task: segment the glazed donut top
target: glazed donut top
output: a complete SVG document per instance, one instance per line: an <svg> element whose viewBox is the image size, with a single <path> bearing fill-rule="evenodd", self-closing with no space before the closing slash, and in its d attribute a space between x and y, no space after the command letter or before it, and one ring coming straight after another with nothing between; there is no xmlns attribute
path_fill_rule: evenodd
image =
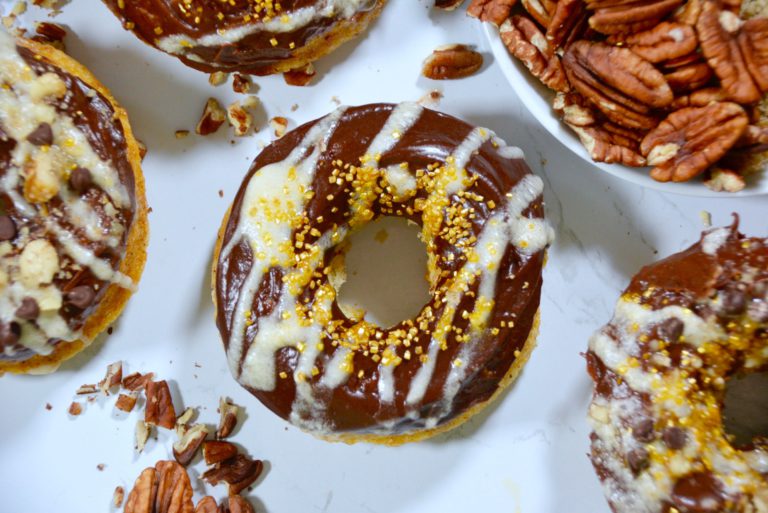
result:
<svg viewBox="0 0 768 513"><path fill-rule="evenodd" d="M269 69L274 62L289 59L295 50L304 46L311 40L321 36L335 23L372 9L378 0L231 0L104 0L122 21L126 28L133 31L144 41L182 59L187 64L203 71L240 71L257 74L269 73Z"/></svg>
<svg viewBox="0 0 768 513"><path fill-rule="evenodd" d="M341 109L297 129L270 145L257 157L234 202L223 235L216 275L217 320L233 375L273 411L303 428L321 435L343 432L389 434L434 427L491 396L526 342L538 308L544 251L553 233L543 219L541 179L529 173L520 149L507 146L492 133L411 103L397 105L380 104ZM351 231L380 216L401 216L420 224L428 256L428 277L432 299L416 317L387 328L343 314L336 301L336 287L343 279L343 241Z"/></svg>
<svg viewBox="0 0 768 513"><path fill-rule="evenodd" d="M59 341L75 341L82 337L81 328L110 283L132 289L132 280L118 272L135 208L133 169L127 159L124 135L110 102L78 77L50 62L0 30L0 283L0 360L24 360L35 354L49 354Z"/></svg>
<svg viewBox="0 0 768 513"><path fill-rule="evenodd" d="M768 240L741 236L735 226L707 231L699 242L687 250L643 269L633 280L618 303L613 320L592 338L588 355L589 369L596 385L590 415L593 432L592 458L614 512L749 512L768 511L768 447L758 443L748 447L733 447L722 425L722 408L727 380L737 373L763 371L768 365Z"/></svg>

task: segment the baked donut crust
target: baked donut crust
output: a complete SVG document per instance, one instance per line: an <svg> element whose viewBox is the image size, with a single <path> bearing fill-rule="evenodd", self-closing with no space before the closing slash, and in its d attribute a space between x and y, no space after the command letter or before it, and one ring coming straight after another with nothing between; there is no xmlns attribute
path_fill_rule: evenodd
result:
<svg viewBox="0 0 768 513"><path fill-rule="evenodd" d="M132 171L133 185L133 218L124 243L124 255L116 271L131 281L135 287L141 276L145 264L148 235L147 207L139 146L133 134L126 111L120 107L107 88L85 67L61 51L49 45L18 37L16 44L34 54L39 61L50 65L80 82L97 93L111 106L115 125L122 133L125 145L125 156ZM5 372L20 374L43 374L55 371L62 362L74 356L85 348L119 316L134 290L111 282L103 293L81 327L81 335L79 339L71 341L58 340L50 354L35 354L23 360L0 360L0 375Z"/></svg>
<svg viewBox="0 0 768 513"><path fill-rule="evenodd" d="M722 411L727 380L737 374L768 370L768 240L742 236L734 226L709 230L689 249L642 269L621 297L612 321L591 338L587 356L589 373L596 384L588 417L593 430L591 437L591 458L612 510L617 513L714 513L718 512L755 513L768 511L768 446L760 438L745 446L734 446L724 428Z"/></svg>
<svg viewBox="0 0 768 513"><path fill-rule="evenodd" d="M387 0L357 0L342 2L335 0L285 0L274 4L260 0L246 0L221 4L199 0L184 3L179 0L140 0L129 2L118 0L103 0L126 27L147 44L176 57L188 66L203 72L237 72L256 75L266 75L304 69L314 61L330 53L342 44L363 32L379 15ZM196 18L187 13L195 7Z"/></svg>
<svg viewBox="0 0 768 513"><path fill-rule="evenodd" d="M551 230L541 219L539 179L532 176L522 162L519 150L508 147L490 132L483 129L475 129L450 117L429 111L413 104L402 104L398 106L386 105L372 105L340 110L323 119L312 122L283 137L276 148L268 149L256 160L233 205L227 213L220 228L215 247L212 271L212 294L217 313L217 320L228 354L232 373L240 383L277 414L316 436L329 441L340 441L351 443L362 441L393 445L425 439L458 426L479 412L496 397L516 378L534 347L538 325L538 296L541 283L540 274L545 248L551 238ZM237 316L235 304L244 301L246 305L250 299L242 299L244 290L252 290L243 279L249 265L252 269L255 265L240 256L232 257L233 247L239 245L236 233L250 229L251 218L242 222L243 212L252 212L248 206L257 204L244 199L249 193L251 180L262 170L280 160L291 147L305 147L305 137L311 137L312 131L323 122L331 127L326 140L307 152L311 155L318 151L321 163L333 159L341 167L341 160L333 158L342 155L346 158L361 158L365 161L365 156L356 152L369 145L379 148L372 140L381 142L379 134L387 134L391 128L402 148L395 141L385 144L377 160L383 168L393 159L407 158L411 151L418 153L411 145L429 147L428 134L440 127L445 131L446 139L434 143L438 146L445 145L441 150L459 153L458 146L467 149L466 156L460 158L471 160L480 152L481 160L494 153L499 160L493 160L494 166L506 158L508 163L495 172L500 173L487 180L501 179L503 183L494 185L505 191L510 186L512 197L520 193L519 201L530 201L530 209L523 207L530 230L535 230L540 237L530 241L529 252L521 253L521 259L529 264L520 263L517 269L522 277L517 285L526 289L530 284L530 291L521 290L520 304L513 306L507 302L508 296L500 295L500 309L510 308L509 315L519 323L519 331L513 330L514 322L509 322L509 329L499 335L499 328L491 329L491 323L484 325L478 338L466 344L487 344L487 353L475 361L467 358L466 367L475 365L478 373L467 371L467 375L459 379L453 397L447 398L440 393L421 404L416 401L409 407L405 406L407 396L411 396L412 385L416 380L413 376L426 366L428 359L420 361L424 364L403 365L409 374L397 374L397 366L404 363L402 357L392 372L392 381L382 386L386 363L367 365L356 348L346 355L349 359L339 357L346 349L346 335L341 335L342 340L333 340L330 335L321 345L330 346L332 341L335 349L322 351L315 356L317 364L312 373L312 377L302 377L295 366L285 366L288 359L278 355L283 349L276 348L274 354L264 359L275 359L276 364L254 378L254 369L245 369L243 364L232 363L242 360L254 362L249 353L260 343L254 340L254 332L247 327L242 354L233 358L233 346L237 347L238 342L232 340L237 329L233 323ZM352 402L335 398L329 400L328 389L333 390L333 396L356 378L374 380L379 388L365 402L380 406L369 406L367 411L374 407L381 411L394 401L400 400L402 411L385 415L375 414L370 416ZM298 416L292 403L298 399L296 394L286 396L278 390L287 382L291 382L292 375L298 384L306 381L311 384L317 398L315 404L317 411L307 418ZM261 322L268 323L265 309L270 309L264 304L272 304L274 300L267 298L263 285L254 290L253 304L247 314L252 320L252 325L259 326ZM320 185L330 179L320 164L310 187L310 196L324 196L327 191ZM335 244L328 248L322 260L329 262L327 269L332 274L336 255L334 247L343 245L344 237L340 237ZM333 216L331 206L314 208L310 203L307 207L310 218L319 218L321 222L324 216ZM432 391L436 383L448 382L447 368L429 376L429 385L421 384ZM379 330L383 335L387 330L373 326L359 319L354 329L372 330L371 337ZM347 320L344 314L334 306L326 328L335 322ZM437 408L438 403L443 407L449 405L433 418L422 418L419 412ZM340 376L333 366L346 361L355 363L345 370L346 376ZM269 382L269 377L275 377L277 389L260 388L254 382ZM459 354L466 355L472 352L458 353L461 345L452 339L447 354ZM390 341L389 348L397 347L390 357L394 360L400 357L393 355L410 353L410 349L403 351L404 347L397 346ZM469 311L481 312L483 293L478 291L478 303L475 307L467 306ZM477 167L489 172L483 164L467 165L468 173L478 172ZM405 215L419 223L419 216L393 212L388 215ZM335 385L327 385L326 374L334 375ZM389 400L383 398L390 386L395 390ZM475 229L482 233L483 220L478 219ZM342 409L341 417L334 418L333 409ZM430 353L430 358L449 358L438 353ZM506 273L509 262L505 260L500 274ZM349 152L339 148L339 144L355 148ZM350 225L357 227L353 213L351 218L347 219ZM284 283L291 283L291 275L286 271ZM399 123L406 118L411 119L407 127ZM322 238L320 231L313 228L308 233L315 231L315 236ZM360 137L355 143L347 142L349 137ZM264 340L271 338L270 332L265 329ZM539 183L527 192L522 192L533 183ZM287 346L298 342L298 347L305 344L293 339ZM459 368L462 364L461 359L452 360ZM505 248L505 243L500 235L499 245ZM495 310L491 318L498 320L496 316L500 311ZM439 161L447 157L435 155L435 160ZM345 223L340 221L339 230L344 230ZM497 221L488 221L495 226L499 218L490 216ZM407 178L401 177L397 182L402 184ZM511 242L506 251L521 251L512 249ZM506 212L503 205L499 205L500 212ZM472 393L473 382L478 391ZM364 216L368 221L376 216ZM430 265L430 275L436 269ZM262 312L257 317L250 312ZM417 349L416 354L428 354ZM328 280L329 285L334 281L332 276ZM404 346L413 349L417 344ZM253 222L259 226L258 216ZM400 324L407 326L409 319ZM389 190L396 188L391 182ZM470 315L461 315L465 320ZM346 214L339 214L343 220ZM322 288L332 294L329 288ZM413 162L418 162L418 158L414 157ZM507 155L503 159L498 154ZM413 340L422 341L417 336ZM485 135L477 138L478 133ZM516 202L510 199L510 205ZM346 364L342 363L340 367L344 368ZM307 249L312 254L314 249ZM314 344L307 340L307 345ZM336 121L328 121L333 117ZM370 378L362 378L370 374ZM303 164L297 163L297 168Z"/></svg>

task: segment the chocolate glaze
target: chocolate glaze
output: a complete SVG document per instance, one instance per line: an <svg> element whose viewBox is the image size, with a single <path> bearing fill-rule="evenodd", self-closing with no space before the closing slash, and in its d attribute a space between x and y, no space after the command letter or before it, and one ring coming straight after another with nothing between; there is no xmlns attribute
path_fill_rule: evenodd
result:
<svg viewBox="0 0 768 513"><path fill-rule="evenodd" d="M118 7L118 0L103 0L123 23L147 44L157 47L156 40L171 35L182 35L194 40L222 29L226 30L243 25L243 16L253 12L253 0L235 0L231 3L218 0L195 0L192 5L203 8L199 13L199 23L194 23L194 18L185 16L179 9L180 0L133 0L124 2L124 7ZM297 50L317 38L323 38L342 17L338 15L330 18L318 18L307 25L292 31L275 33L265 30L257 31L235 42L218 46L195 46L185 49L196 58L176 55L186 65L204 72L222 71L227 72L236 71L258 75L274 74L274 64L293 58ZM280 2L282 9L276 18L316 4L318 0L284 0ZM384 0L371 0L364 10L352 16L352 21L356 22ZM156 31L158 27L162 31L159 36Z"/></svg>
<svg viewBox="0 0 768 513"><path fill-rule="evenodd" d="M491 314L489 325L498 326L502 320L514 322L514 327L502 328L497 336L486 333L478 345L481 349L447 416L440 419L440 424L450 421L473 405L486 400L495 392L529 335L539 303L544 251L529 255L519 254L511 244L506 249L496 287L496 305ZM354 371L346 383L330 391L317 387L313 391L326 408L326 420L334 432L370 433L386 422L400 422L390 431L398 433L419 429L440 402L445 381L453 361L461 348L452 334L448 336L448 349L439 353L436 369L423 400L417 406L420 419L404 419L409 410L405 402L412 378L421 365L417 358L402 363L394 369L396 387L394 402L383 404L378 393L379 365L360 354L354 356ZM305 208L317 229L323 232L335 223L343 224L348 196L328 180L335 159L356 164L392 112L393 105L377 104L347 109L325 151L320 157L312 189L316 192ZM435 162L444 163L474 127L447 115L425 109L421 116L392 149L381 156L379 167L408 162L412 173ZM502 158L490 141L485 143L466 166L468 173L479 177L475 191L500 205L506 204L505 195L530 171L523 160ZM239 244L227 258L218 260L216 290L218 327L227 348L232 320L243 281L251 266L250 251L245 244ZM223 239L224 246L234 233L247 184L256 171L271 163L283 160L317 121L313 121L296 129L267 147L255 160L234 201ZM288 419L296 393L293 379L278 379L276 389L268 392L250 389L252 393L275 413ZM275 307L282 286L280 271L273 268L263 280L252 306L256 318L268 315ZM293 348L283 348L277 352L277 372L294 373L298 353ZM485 205L475 204L478 217L472 228L476 236L490 214ZM541 198L537 198L524 213L531 218L543 218ZM327 344L317 364L321 371L336 349ZM455 247L438 238L437 250L442 256L455 251ZM259 326L257 321L246 330L245 345L252 343ZM347 325L353 324L334 303L333 318ZM465 296L460 307L472 311L474 299ZM455 326L466 327L469 322L457 315L454 319ZM430 337L422 333L417 342L426 348ZM455 269L461 262L448 267L440 260L442 269ZM333 206L340 207L337 214L330 213ZM355 374L361 369L365 372L361 379ZM376 216L381 215L380 206L376 205ZM331 202L326 197L332 193L336 195ZM326 260L332 258L332 250L326 254ZM439 307L435 316L439 317L443 307ZM315 386L319 377L309 380ZM416 197L425 197L421 190ZM315 222L320 215L323 223ZM389 330L401 328L402 323Z"/></svg>
<svg viewBox="0 0 768 513"><path fill-rule="evenodd" d="M98 156L116 168L120 181L124 184L130 199L130 207L118 209L118 218L126 228L117 247L112 247L90 240L81 229L73 226L67 222L62 202L58 196L47 203L49 214L55 216L62 227L73 233L78 243L95 252L98 257L110 261L114 270L118 268L125 250L130 227L133 219L135 207L135 186L133 170L127 157L124 131L109 100L80 79L67 73L44 59L38 59L29 49L17 47L19 54L38 75L48 72L56 73L65 83L68 93L54 105L61 116L70 116L74 125L81 130ZM77 286L86 286L95 291L94 301L87 307L82 309L69 304L65 301L59 312L72 330L79 330L94 310L108 287L109 283L99 279L87 268L77 270L72 269L70 278L55 278L53 283L65 294ZM46 238L57 250L63 271L69 270L74 263L66 255L54 237L46 233L44 226L38 220L24 216L13 204L8 195L0 193L1 213L10 217L18 230L28 229L33 238ZM0 360L25 360L33 356L34 352L18 344L7 346L0 343ZM0 140L0 177L10 167L11 153L17 143L0 128L4 135ZM81 194L94 208L108 197L96 184ZM99 206L96 210L102 222L109 219ZM48 343L54 346L62 341L51 338ZM21 248L14 247L12 251L19 252Z"/></svg>
<svg viewBox="0 0 768 513"><path fill-rule="evenodd" d="M714 317L727 333L734 331L728 325L734 318L724 307L714 308L711 301L725 290L746 290L745 280L759 283L768 277L768 239L748 238L739 233L735 221L727 239L714 254L705 253L702 240L686 250L643 268L633 279L624 294L639 298L639 302L655 310L674 305L689 308L703 318ZM675 482L667 500L661 502L658 510L647 511L690 513L704 513L726 511L751 511L752 498L744 494L732 494L725 489L719 477L707 470L700 470L681 477ZM587 354L588 371L595 384L594 397L607 399L636 398L643 413L653 420L651 398L634 390L612 370L608 369L600 358L591 350ZM592 432L591 461L600 480L610 483L611 492L606 494L612 510L618 513L632 511L623 508L619 498L625 494L638 495L639 491L631 488L632 483L614 473L606 462L624 458L625 455L608 452L597 433ZM639 327L638 335L647 334L649 339L659 339L670 343L668 350L672 367L681 366L681 353L685 349L695 354L697 348L677 341L682 333L681 323L674 318L659 324ZM642 443L648 443L659 437L673 451L680 451L687 443L687 432L677 426L650 433L646 418L634 419L620 419L611 417L610 422L633 427L629 422L645 422L645 432L633 438ZM744 359L736 356L731 363L722 369L722 377L726 379L743 370ZM744 302L768 302L766 295L746 293ZM603 328L603 333L618 341L612 323ZM755 331L754 336L767 343L766 326ZM638 338L637 343L641 353L652 350ZM695 375L696 387L706 388L710 386ZM719 389L716 393L721 410L724 393ZM656 426L664 425L663 419L656 419Z"/></svg>

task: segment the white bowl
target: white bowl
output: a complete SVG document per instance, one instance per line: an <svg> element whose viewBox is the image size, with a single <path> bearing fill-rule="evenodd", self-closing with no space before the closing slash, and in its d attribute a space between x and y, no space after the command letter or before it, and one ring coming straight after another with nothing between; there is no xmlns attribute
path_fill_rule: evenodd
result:
<svg viewBox="0 0 768 513"><path fill-rule="evenodd" d="M587 162L613 175L641 186L662 191L702 197L732 197L768 194L768 170L753 175L744 190L737 193L714 192L708 188L699 180L682 183L663 183L653 180L649 175L649 168L633 168L619 164L608 164L594 162L584 148L575 133L557 118L551 106L554 93L530 74L523 64L509 54L501 39L497 28L486 22L483 27L496 61L515 92L534 117L556 138L564 145Z"/></svg>

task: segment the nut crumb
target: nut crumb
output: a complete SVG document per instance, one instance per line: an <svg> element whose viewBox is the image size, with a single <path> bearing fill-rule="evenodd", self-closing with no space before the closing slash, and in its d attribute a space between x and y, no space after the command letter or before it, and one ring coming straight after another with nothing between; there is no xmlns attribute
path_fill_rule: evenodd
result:
<svg viewBox="0 0 768 513"><path fill-rule="evenodd" d="M123 486L117 486L114 491L113 495L113 499L112 503L115 508L119 508L123 505L124 495L125 494Z"/></svg>
<svg viewBox="0 0 768 513"><path fill-rule="evenodd" d="M97 470L100 471L104 471L106 465L102 463L98 463L100 464L97 464Z"/></svg>
<svg viewBox="0 0 768 513"><path fill-rule="evenodd" d="M250 133L253 123L253 118L250 112L241 105L239 101L235 101L227 107L227 118L231 126L234 128L235 136L242 137Z"/></svg>
<svg viewBox="0 0 768 513"><path fill-rule="evenodd" d="M218 86L224 83L228 80L228 74L224 72L218 71L210 74L208 80L211 86Z"/></svg>
<svg viewBox="0 0 768 513"><path fill-rule="evenodd" d="M190 130L177 130L176 129L175 134L176 139L181 139L185 138L190 134Z"/></svg>
<svg viewBox="0 0 768 513"><path fill-rule="evenodd" d="M712 220L711 213L703 210L699 212L699 216L701 220L704 227L708 228L712 226Z"/></svg>
<svg viewBox="0 0 768 513"><path fill-rule="evenodd" d="M298 110L299 106L298 104L293 104L290 109L292 113Z"/></svg>
<svg viewBox="0 0 768 513"><path fill-rule="evenodd" d="M274 132L274 134L277 138L281 138L286 132L288 124L288 120L284 117L278 117L280 116L270 119L270 125Z"/></svg>
<svg viewBox="0 0 768 513"><path fill-rule="evenodd" d="M68 409L68 413L73 416L77 416L81 415L82 411L82 406L80 403L76 402L72 402L69 407Z"/></svg>
<svg viewBox="0 0 768 513"><path fill-rule="evenodd" d="M46 403L45 408L45 409L49 411L52 410L53 407L52 406L50 403Z"/></svg>

